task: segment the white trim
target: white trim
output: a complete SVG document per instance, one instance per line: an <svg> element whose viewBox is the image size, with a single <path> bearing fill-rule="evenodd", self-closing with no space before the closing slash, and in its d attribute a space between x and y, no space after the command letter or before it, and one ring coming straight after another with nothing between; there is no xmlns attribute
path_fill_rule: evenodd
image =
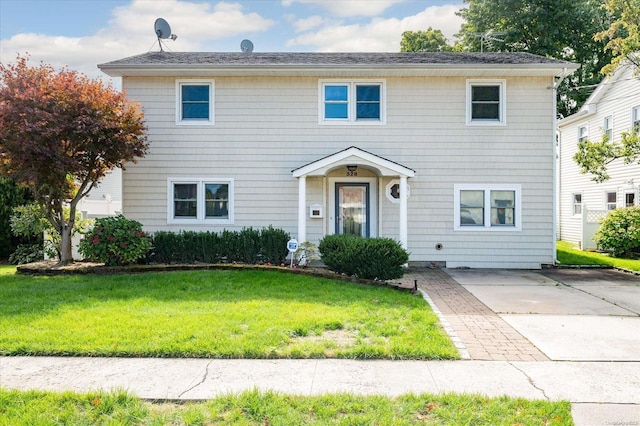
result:
<svg viewBox="0 0 640 426"><path fill-rule="evenodd" d="M401 165L372 154L355 147L349 148L308 164L292 171L292 175L296 178L304 175L309 176L326 176L327 172L340 166L351 164L368 165L374 168L378 171L379 176L391 176L395 177L400 176L415 177L415 171Z"/></svg>
<svg viewBox="0 0 640 426"><path fill-rule="evenodd" d="M506 113L507 109L506 102L506 80L502 79L472 79L466 80L466 126L506 126ZM499 120L485 119L472 119L472 86L499 86Z"/></svg>
<svg viewBox="0 0 640 426"><path fill-rule="evenodd" d="M472 232L476 231L485 232L517 232L522 231L521 184L454 184L454 231L459 231ZM476 226L461 226L460 207L460 192L463 190L480 190L484 191L484 224ZM514 213L514 226L505 225L497 226L492 226L491 221L491 205L490 203L492 191L514 191L515 198Z"/></svg>
<svg viewBox="0 0 640 426"><path fill-rule="evenodd" d="M369 183L369 237L373 238L378 236L378 187L377 189L378 179L375 177L331 177L326 180L328 180L329 202L326 217L328 233L330 235L335 234L335 214L336 204L335 187L336 183Z"/></svg>
<svg viewBox="0 0 640 426"><path fill-rule="evenodd" d="M215 177L205 178L181 177L171 177L167 179L167 224L212 225L234 224L234 178L219 178ZM205 217L205 196L204 185L208 183L221 184L226 184L229 186L228 213L228 217L218 219ZM197 214L195 218L174 218L174 212L173 185L177 183L182 184L197 184Z"/></svg>
<svg viewBox="0 0 640 426"><path fill-rule="evenodd" d="M588 124L583 124L585 125L579 125L577 128L577 142L579 142L590 139L589 138L589 128ZM585 129L585 131L584 135L581 134L581 129Z"/></svg>
<svg viewBox="0 0 640 426"><path fill-rule="evenodd" d="M176 104L175 109L176 121L176 125L183 125L194 126L203 125L210 126L215 124L214 110L215 112L214 103L215 84L213 79L175 79L175 94ZM209 85L209 119L206 120L202 119L188 119L184 120L182 117L182 92L181 87L184 85Z"/></svg>
<svg viewBox="0 0 640 426"><path fill-rule="evenodd" d="M609 140L613 142L613 128L614 124L613 119L613 114L612 114L605 116L603 119L603 126L602 133L603 131L603 136L608 133L610 133L609 136Z"/></svg>
<svg viewBox="0 0 640 426"><path fill-rule="evenodd" d="M571 215L575 217L577 216L581 216L584 208L583 192L572 192L571 195ZM576 195L580 195L580 202L576 204L576 199L575 197ZM576 214L576 206L580 204L580 212Z"/></svg>
<svg viewBox="0 0 640 426"><path fill-rule="evenodd" d="M355 80L351 79L318 79L318 124L325 125L386 125L386 80L382 79L359 79ZM356 119L356 107L357 103L356 92L357 85L380 85L380 115L379 119L363 120ZM348 115L347 119L326 119L324 113L325 100L324 97L324 87L327 85L344 85L348 87L348 95L347 99Z"/></svg>
<svg viewBox="0 0 640 426"><path fill-rule="evenodd" d="M400 192L399 193L399 198L394 198L391 194L391 189L394 185L398 185L398 191L400 191L400 183L400 179L393 179L386 185L384 193L387 199L391 202L395 204L399 204L400 202ZM411 197L410 196L410 187L407 183L407 198Z"/></svg>

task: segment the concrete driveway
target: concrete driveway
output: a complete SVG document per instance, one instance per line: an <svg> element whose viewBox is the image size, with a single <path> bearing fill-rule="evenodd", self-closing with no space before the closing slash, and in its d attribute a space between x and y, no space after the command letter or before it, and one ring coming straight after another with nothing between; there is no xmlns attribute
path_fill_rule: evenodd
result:
<svg viewBox="0 0 640 426"><path fill-rule="evenodd" d="M486 270L446 269L449 275L502 318L552 360L583 361L640 361L640 277L613 270L589 269L547 269L538 271L520 270Z"/></svg>

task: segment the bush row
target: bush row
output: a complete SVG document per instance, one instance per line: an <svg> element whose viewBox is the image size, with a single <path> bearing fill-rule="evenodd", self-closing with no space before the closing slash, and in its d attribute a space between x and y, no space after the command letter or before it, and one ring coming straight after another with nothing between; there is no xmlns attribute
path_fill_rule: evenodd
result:
<svg viewBox="0 0 640 426"><path fill-rule="evenodd" d="M318 246L322 260L327 267L333 271L367 279L387 280L402 277L404 273L404 265L408 262L409 254L397 241L387 238L366 238L348 235L328 235L323 238Z"/></svg>
<svg viewBox="0 0 640 426"><path fill-rule="evenodd" d="M245 228L240 231L204 232L184 231L177 233L165 231L159 231L154 234L153 239L154 248L150 261L160 263L203 263L238 262L250 264L259 263L269 263L278 265L284 262L288 253L287 245L290 235L284 231L271 227L261 229Z"/></svg>

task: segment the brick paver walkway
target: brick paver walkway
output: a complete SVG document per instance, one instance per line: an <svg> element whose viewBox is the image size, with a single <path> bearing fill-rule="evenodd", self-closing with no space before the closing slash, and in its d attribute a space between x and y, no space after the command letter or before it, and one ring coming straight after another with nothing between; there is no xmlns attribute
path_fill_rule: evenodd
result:
<svg viewBox="0 0 640 426"><path fill-rule="evenodd" d="M549 361L549 359L530 342L444 271L438 268L410 268L401 281L401 285L413 287L416 279L419 289L424 291L441 316L442 321L445 328L459 348L463 358L469 357L474 360Z"/></svg>

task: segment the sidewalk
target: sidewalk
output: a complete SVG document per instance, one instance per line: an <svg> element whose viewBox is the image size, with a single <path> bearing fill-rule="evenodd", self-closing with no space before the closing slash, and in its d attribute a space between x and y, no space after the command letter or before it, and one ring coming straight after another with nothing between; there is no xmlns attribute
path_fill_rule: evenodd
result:
<svg viewBox="0 0 640 426"><path fill-rule="evenodd" d="M25 390L36 389L59 391L68 390L82 392L94 389L125 389L142 398L153 400L202 400L230 392L257 389L309 395L331 392L347 392L395 396L406 393L430 393L451 392L480 393L491 397L504 395L532 399L567 400L572 403L572 412L576 425L640 425L640 359L617 362L605 361L553 361L506 321L481 301L464 287L484 291L485 300L492 301L488 296L497 297L501 301L523 289L546 294L560 285L533 286L522 281L514 284L523 275L465 271L463 277L437 269L410 270L401 285L413 288L416 281L423 296L434 308L465 359L461 361L365 361L329 359L309 360L225 360L219 359L0 357L0 387ZM458 283L457 278L469 283L482 283L488 277L492 283L504 281L491 288ZM629 297L629 288L624 288L626 300L638 300ZM636 321L640 318L631 314L625 321ZM501 285L506 293L498 293Z"/></svg>

